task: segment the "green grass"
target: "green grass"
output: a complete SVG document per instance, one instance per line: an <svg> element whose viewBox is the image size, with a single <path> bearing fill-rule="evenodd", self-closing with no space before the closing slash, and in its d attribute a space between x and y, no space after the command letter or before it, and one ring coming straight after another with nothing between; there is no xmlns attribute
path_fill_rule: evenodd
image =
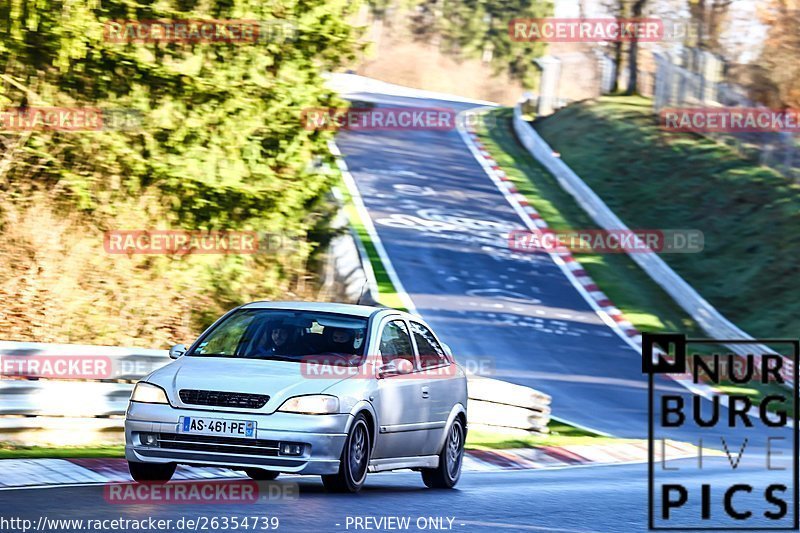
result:
<svg viewBox="0 0 800 533"><path fill-rule="evenodd" d="M350 223L364 248L374 272L379 294L376 296L380 303L386 306L402 310L406 310L390 278L370 236L357 210L352 197L344 182L340 180L339 188L344 201L344 209Z"/></svg>
<svg viewBox="0 0 800 533"><path fill-rule="evenodd" d="M740 384L736 384L728 381L725 381L713 387L723 393L730 395L746 396L752 401L753 405L758 406L765 397L772 395L776 395L784 398L787 394L787 390L786 386L773 383L766 384L756 381L744 385ZM787 397L787 404L772 402L766 405L769 412L785 411L790 419L794 416L794 412L796 408Z"/></svg>
<svg viewBox="0 0 800 533"><path fill-rule="evenodd" d="M696 223L688 224L677 215L670 220L665 213L661 219L629 221L628 211L648 212L647 202L638 201L636 190L646 188L653 201L674 196L660 193L659 186L628 176L628 182L623 185L618 176L612 177L607 174L609 167L619 171L638 157L638 165L648 166L650 160L659 172L668 172L670 168L684 168L685 163L676 159L667 164L661 160L671 158L670 142L652 142L638 156L628 153L618 140L623 137L634 146L639 146L638 138L671 136L655 128L649 115L649 102L640 98L602 98L594 112L591 104L582 104L560 111L557 116L568 113L564 124L551 118L541 121L540 134L558 128L558 134L550 134L559 141L550 143L561 156L610 206L632 228L678 228L697 227ZM577 258L599 287L640 331L657 332L682 332L691 337L707 337L696 322L639 267L624 254L576 254ZM518 143L511 127L511 109L494 110L498 117L497 126L488 131L479 132L481 139L515 185L553 229L557 230L597 228L585 212L542 166ZM680 149L691 153L691 160L704 160L706 172L722 172L725 166L749 168L748 173L777 180L778 190L791 192L790 197L795 198L797 188L768 170L758 168L722 147L695 136L676 141ZM695 261L700 265L711 260L710 269L717 268L717 260L708 258L709 249L719 248L705 227L706 249L702 254L661 255L707 298L704 282L710 283L714 292L727 291L726 298L737 298L739 283L747 283L735 274L746 269L750 257L737 262L734 250L727 259L734 267L713 272L723 280L691 279L674 264ZM767 394L786 391L775 385L754 384L746 387L723 382L718 388L724 392L747 395L756 403ZM706 354L728 352L725 348L715 345L693 345L693 351ZM748 287L747 291L762 307L756 312L768 312L768 301ZM586 142L579 139L579 133L584 133L602 146L599 150L585 146ZM636 120L614 117L622 124L610 123L615 113L635 113ZM753 332L761 336L777 333L777 329L764 332L757 329L758 317L754 315ZM741 239L751 233L754 241L759 241L758 233L741 226ZM667 213L672 212L668 201L658 207ZM703 158L720 159L719 169ZM706 181L718 178L694 176L691 181ZM788 280L769 280L769 284L782 285ZM607 196L626 198L613 203L608 201ZM686 211L700 204L682 206L679 211ZM596 172L609 182L598 183ZM585 160L576 157L573 151L584 154ZM784 267L791 271L795 266L788 262ZM606 118L586 118L593 113ZM644 128L645 134L637 134L637 128ZM561 138L570 132L569 141ZM658 151L670 150L666 156ZM697 143L697 148L691 148L691 142Z"/></svg>
<svg viewBox="0 0 800 533"><path fill-rule="evenodd" d="M796 296L795 280L800 268L800 188L776 172L740 155L727 146L694 134L667 132L659 128L650 99L614 96L573 105L535 123L536 129L562 158L606 203L630 228L700 229L705 235L705 250L695 254L665 254L661 257L724 315L755 337L796 337L800 326L800 300ZM678 315L664 314L668 322ZM642 285L633 281L636 293ZM619 292L611 284L608 292Z"/></svg>
<svg viewBox="0 0 800 533"><path fill-rule="evenodd" d="M549 446L562 446L578 444L591 444L595 445L608 444L615 442L622 442L626 440L597 435L560 422L551 421L549 425L550 433L546 435L537 435L521 436L491 432L470 430L467 435L466 449L506 449Z"/></svg>
<svg viewBox="0 0 800 533"><path fill-rule="evenodd" d="M28 459L51 458L124 458L124 445L93 446L85 447L48 447L18 446L6 443L0 443L0 459Z"/></svg>
<svg viewBox="0 0 800 533"><path fill-rule="evenodd" d="M640 331L657 332L669 331L686 333L698 337L704 336L695 322L637 265L626 254L600 254L582 253L575 255L586 271L609 298ZM519 144L511 127L512 110L507 108L494 111L497 115L496 126L479 132L479 137L518 189L554 230L598 228L597 226L567 192L563 190L552 175L545 169Z"/></svg>

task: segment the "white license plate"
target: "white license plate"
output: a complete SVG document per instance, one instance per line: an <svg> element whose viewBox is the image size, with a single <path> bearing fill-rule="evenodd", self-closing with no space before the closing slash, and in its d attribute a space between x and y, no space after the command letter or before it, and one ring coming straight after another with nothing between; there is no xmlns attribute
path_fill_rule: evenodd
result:
<svg viewBox="0 0 800 533"><path fill-rule="evenodd" d="M255 438L256 434L256 421L228 420L200 417L192 417L184 416L179 418L178 429L179 433L207 435L220 435L244 438Z"/></svg>

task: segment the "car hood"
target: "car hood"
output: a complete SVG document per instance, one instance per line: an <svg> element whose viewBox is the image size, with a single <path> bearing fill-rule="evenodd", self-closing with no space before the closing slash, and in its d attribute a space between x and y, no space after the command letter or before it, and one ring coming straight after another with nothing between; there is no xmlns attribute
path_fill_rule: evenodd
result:
<svg viewBox="0 0 800 533"><path fill-rule="evenodd" d="M205 410L274 412L287 399L294 396L321 393L330 387L346 379L341 377L320 377L303 375L303 364L295 362L209 357L185 356L150 375L146 380L165 389L172 405L180 407L199 408L196 406L184 404L178 394L181 389L191 389L268 395L270 399L263 408L255 410L213 406L198 407Z"/></svg>

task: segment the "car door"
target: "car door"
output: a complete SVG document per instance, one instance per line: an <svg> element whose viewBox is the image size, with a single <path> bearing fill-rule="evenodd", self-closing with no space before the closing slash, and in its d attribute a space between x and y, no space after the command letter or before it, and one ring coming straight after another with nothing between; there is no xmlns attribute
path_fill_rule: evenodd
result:
<svg viewBox="0 0 800 533"><path fill-rule="evenodd" d="M424 410L422 384L417 373L419 368L407 322L400 317L394 316L384 320L378 339L377 352L379 356L379 364L385 364L401 358L411 364L412 372L405 374L388 374L378 377L373 403L378 415L378 435L373 452L374 459L417 456L422 455L428 436Z"/></svg>
<svg viewBox="0 0 800 533"><path fill-rule="evenodd" d="M424 402L424 412L430 427L423 445L424 454L429 455L438 453L438 448L450 413L457 400L461 395L463 384L460 371L444 349L429 327L420 322L410 320L409 324L420 365L420 379L416 380L420 382L422 395Z"/></svg>

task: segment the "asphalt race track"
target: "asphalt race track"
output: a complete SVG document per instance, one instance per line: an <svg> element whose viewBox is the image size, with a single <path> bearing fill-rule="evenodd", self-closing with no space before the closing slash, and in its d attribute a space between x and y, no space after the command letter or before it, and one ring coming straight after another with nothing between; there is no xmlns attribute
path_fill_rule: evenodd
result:
<svg viewBox="0 0 800 533"><path fill-rule="evenodd" d="M482 366L492 367L497 378L535 387L554 396L558 416L613 434L640 436L647 426L642 409L647 404L640 357L606 326L572 286L557 266L545 255L511 253L506 239L509 230L525 230L521 221L469 151L457 131L422 131L345 132L336 139L394 268L418 311L451 347L459 360L475 360ZM402 104L423 107L475 107L444 102L360 94L356 98L391 106Z"/></svg>
<svg viewBox="0 0 800 533"><path fill-rule="evenodd" d="M326 494L317 478L285 476L274 482L280 485L299 483L299 493L293 492L295 499L230 505L130 505L110 504L105 500L102 486L73 487L6 491L0 492L3 509L2 516L31 520L36 525L42 515L47 519L142 520L150 517L177 522L182 518L187 519L258 516L279 518L279 531L306 532L366 531L355 527L355 518L409 517L408 531L427 531L433 528L417 527L417 520L431 518L455 531L516 531L577 532L645 531L647 522L646 465L617 466L495 473L491 472L472 473L463 477L455 491L431 491L423 486L418 474L405 472L371 475L364 489L356 496ZM713 475L720 482L739 482L742 473L732 474L729 467L721 462L710 462L702 475L693 470L680 478L688 485ZM741 495L735 500L739 508L759 509L764 506L757 496ZM693 497L681 512L693 516L698 515L699 497ZM757 483L759 473L742 472L752 483ZM675 461L674 467L685 465L687 461ZM78 531L75 527L50 531ZM707 526L716 523L715 515Z"/></svg>
<svg viewBox="0 0 800 533"><path fill-rule="evenodd" d="M620 437L643 438L647 437L647 376L642 373L641 356L605 324L567 279L558 266L545 254L516 253L508 248L508 232L525 229L522 221L471 154L458 131L406 130L402 131L346 131L336 139L392 265L419 313L426 319L466 366L508 381L538 389L553 396L554 414L568 421ZM347 97L388 107L402 106L471 109L475 105L435 100L357 93ZM655 383L662 390L685 394L685 389L672 380L658 376ZM696 442L698 435L690 429L677 429L668 436ZM706 444L731 433L722 428L703 432Z"/></svg>
<svg viewBox="0 0 800 533"><path fill-rule="evenodd" d="M563 419L617 436L643 438L647 436L647 381L641 370L641 356L603 323L547 255L511 253L506 238L511 229L524 229L519 218L471 154L457 131L405 131L344 132L337 141L395 271L418 311L451 347L462 362L497 378L536 388L552 395L554 413ZM297 500L260 502L254 505L119 505L106 502L102 486L90 486L0 491L2 517L26 517L36 522L42 514L52 518L166 518L274 515L280 519L279 531L356 531L354 517L411 517L411 531L416 531L418 518L439 518L445 529L468 531L644 531L647 526L647 466L642 464L554 470L464 473L456 491L425 490L418 474L409 472L370 475L364 490L356 496L326 495L318 478L280 477L278 484L300 484ZM746 481L757 485L764 473L750 456L734 471L725 458L708 459L702 471L692 469L673 475L690 485L713 479L715 486ZM471 108L469 104L371 94L352 94L348 97L394 107L402 105ZM736 497L739 506L759 509L764 503L756 493ZM697 517L699 503L694 492L683 512ZM659 388L685 392L676 382L658 379ZM742 437L719 430L703 434L707 443L717 436ZM679 430L669 436L693 441L698 434ZM690 465L687 459L670 463L676 467ZM705 525L721 524L714 515ZM371 523L369 529L391 530ZM717 513L720 494L713 494Z"/></svg>

